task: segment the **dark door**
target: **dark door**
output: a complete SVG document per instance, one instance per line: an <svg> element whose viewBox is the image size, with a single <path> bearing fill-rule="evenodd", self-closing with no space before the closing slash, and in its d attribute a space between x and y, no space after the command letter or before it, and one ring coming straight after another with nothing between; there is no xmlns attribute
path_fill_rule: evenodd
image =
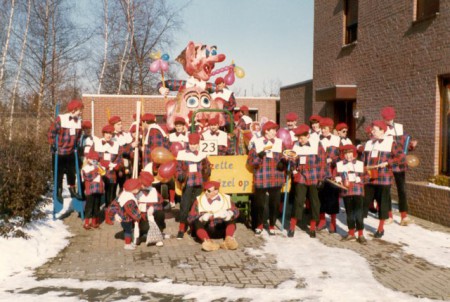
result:
<svg viewBox="0 0 450 302"><path fill-rule="evenodd" d="M353 108L357 101L353 100L349 100L351 101L335 101L333 102L334 108L334 119L335 125L342 122L346 123L349 127L348 132L348 137L353 141L351 142L355 143L355 126L356 128L355 120L353 117Z"/></svg>

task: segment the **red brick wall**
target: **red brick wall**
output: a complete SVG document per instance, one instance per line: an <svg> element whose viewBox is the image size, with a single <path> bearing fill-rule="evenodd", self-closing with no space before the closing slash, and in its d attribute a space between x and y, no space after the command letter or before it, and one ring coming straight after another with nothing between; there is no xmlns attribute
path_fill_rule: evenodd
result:
<svg viewBox="0 0 450 302"><path fill-rule="evenodd" d="M288 112L293 112L297 113L299 117L298 124L307 123L309 118L312 114L312 86L312 80L302 82L282 87L281 86L280 93L280 117L281 125L284 126L286 125L286 121L285 116Z"/></svg>
<svg viewBox="0 0 450 302"><path fill-rule="evenodd" d="M132 121L132 116L136 111L136 101L142 100L144 112L149 112L158 115L165 115L165 102L163 97L159 96L144 96L122 95L94 95L86 94L81 97L85 107L83 111L83 119L94 121L94 134L99 135L103 126L107 124L107 113L109 109L110 116L117 115L121 117L125 126L124 129L128 128ZM247 105L250 110L258 110L258 118L265 117L273 120L277 120L277 103L280 98L270 97L265 98L237 97L237 106ZM94 101L94 119L92 119L92 101Z"/></svg>

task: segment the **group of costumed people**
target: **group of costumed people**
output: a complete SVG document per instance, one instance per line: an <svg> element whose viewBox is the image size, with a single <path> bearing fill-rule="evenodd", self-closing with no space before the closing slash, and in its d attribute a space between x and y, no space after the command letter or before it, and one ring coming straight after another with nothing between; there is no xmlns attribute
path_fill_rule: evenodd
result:
<svg viewBox="0 0 450 302"><path fill-rule="evenodd" d="M79 99L68 102L66 113L58 115L48 130L48 141L57 160L56 194L58 201L62 203L62 180L65 173L71 197L86 201L83 226L87 230L99 229L101 221L101 206L104 202L104 220L106 224L120 223L124 232L125 249L134 251L141 238L149 245L163 246L165 223L165 209L176 207L174 202L179 201L180 205L177 239L183 239L188 231L201 242L203 251L213 251L220 248L234 250L239 246L234 236L239 211L228 195L220 192L220 182L210 178L211 168L207 153L199 148L201 141L215 141L214 155L248 154L247 164L253 168L254 190L252 212L255 235L263 233L265 203L268 195L269 214L268 233L275 236L275 223L280 210L281 189L288 174L292 180L289 194L292 208L288 236L293 238L297 224L302 218L305 202L311 210L309 235L315 238L316 232L326 228L325 213L330 215L329 232L336 232L336 215L339 211L339 198L343 198L347 214L348 234L344 239L366 243L363 233L364 221L370 207L375 199L380 223L374 237L381 238L384 233L384 224L391 216L390 188L395 177L402 220L400 225L407 225L410 221L407 215L408 210L405 191L405 148L414 149L416 142L408 139L401 125L393 122L396 113L392 107L382 108L382 119L371 123L368 142L358 149L346 136L348 126L340 122L336 127L337 135L333 134L333 119L314 115L309 118L310 124L297 125L298 116L292 112L286 115L288 139L279 137L280 129L274 121L253 121L246 106L237 107L233 93L227 87L235 64L223 69L230 72L224 78L219 77L212 83L208 82L215 64L225 60L225 55L218 53L216 47L190 42L177 59L189 76L188 80L165 80L157 87L164 97L171 91L177 91L176 98L167 100L165 122L158 125L155 114L133 115L134 121L126 132L120 116L112 116L101 130L101 137L92 136L92 122L81 119L83 104ZM80 164L84 197L78 195L76 188L76 161ZM161 195L161 183L168 186L168 208ZM225 240L219 244L212 237L221 237Z"/></svg>

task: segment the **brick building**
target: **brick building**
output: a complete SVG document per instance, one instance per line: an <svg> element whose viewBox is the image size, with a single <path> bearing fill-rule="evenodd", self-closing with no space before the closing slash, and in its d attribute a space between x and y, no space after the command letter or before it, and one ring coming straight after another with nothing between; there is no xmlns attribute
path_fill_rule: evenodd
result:
<svg viewBox="0 0 450 302"><path fill-rule="evenodd" d="M380 118L380 109L385 106L395 106L397 113L396 122L403 123L407 133L420 142L414 154L420 158L420 165L407 173L407 187L410 205L410 213L446 225L450 225L450 191L427 186L427 179L431 176L439 174L450 175L449 115L450 89L450 0L411 0L407 1L387 0L383 1L357 0L315 0L314 51L311 112L333 118L336 122L345 121L350 125L350 137L364 140L363 128L372 121ZM307 113L309 98L302 98L306 85L295 87L284 86L281 91L281 113L292 107L292 100L286 96L298 94L296 108L299 113Z"/></svg>
<svg viewBox="0 0 450 302"><path fill-rule="evenodd" d="M94 126L94 134L99 135L103 126L107 124L107 118L108 114L111 116L117 115L121 117L125 126L128 127L132 121L132 116L136 111L136 101L141 100L143 111L155 114L159 122L162 121L165 110L165 102L163 97L159 95L144 96L134 95L109 95L83 94L82 98L85 108L83 111L83 119L92 121ZM237 110L239 106L248 105L250 114L253 118L258 120L262 117L266 117L273 120L278 120L279 112L279 97L237 97ZM174 96L169 96L169 98L174 98Z"/></svg>

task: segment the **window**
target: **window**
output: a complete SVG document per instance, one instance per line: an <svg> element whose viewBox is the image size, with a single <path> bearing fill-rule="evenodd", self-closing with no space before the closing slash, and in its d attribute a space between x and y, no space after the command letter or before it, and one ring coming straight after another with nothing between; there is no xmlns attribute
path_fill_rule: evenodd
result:
<svg viewBox="0 0 450 302"><path fill-rule="evenodd" d="M441 132L440 157L440 164L439 173L445 175L450 176L450 76L442 77L441 86L441 100L441 125L442 123Z"/></svg>
<svg viewBox="0 0 450 302"><path fill-rule="evenodd" d="M358 0L345 0L345 17L345 44L349 44L356 41L357 39L358 16Z"/></svg>
<svg viewBox="0 0 450 302"><path fill-rule="evenodd" d="M439 0L416 0L416 21L418 21L432 17L436 15L439 11Z"/></svg>

